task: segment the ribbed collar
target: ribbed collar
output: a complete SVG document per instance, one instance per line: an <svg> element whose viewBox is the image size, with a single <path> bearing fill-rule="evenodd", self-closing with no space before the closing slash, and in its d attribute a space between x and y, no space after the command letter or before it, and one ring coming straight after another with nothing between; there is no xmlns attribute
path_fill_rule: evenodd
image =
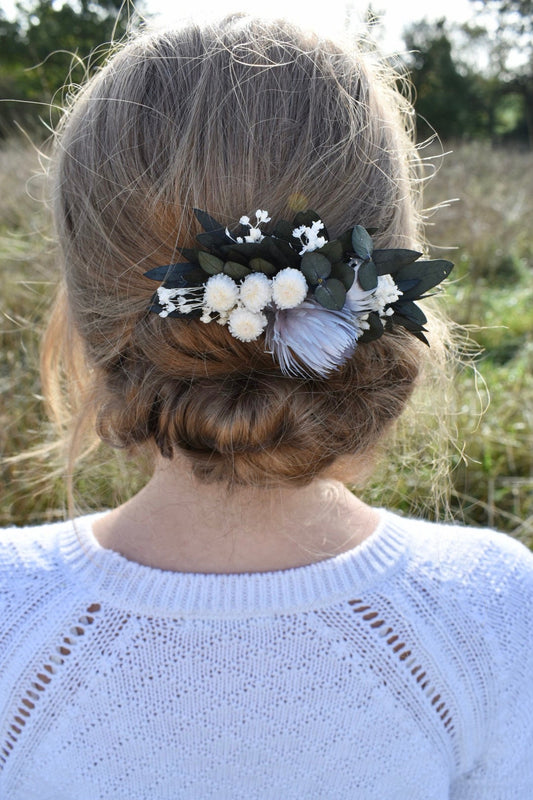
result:
<svg viewBox="0 0 533 800"><path fill-rule="evenodd" d="M337 556L306 566L271 572L228 574L206 574L165 571L138 564L109 549L101 548L92 531L92 524L99 515L85 516L63 525L59 543L61 558L78 587L84 586L94 602L107 602L128 612L154 616L224 618L289 613L332 604L345 598L355 598L357 594L381 581L402 564L406 553L408 536L404 520L390 512L380 510L380 522L373 534L356 547Z"/></svg>

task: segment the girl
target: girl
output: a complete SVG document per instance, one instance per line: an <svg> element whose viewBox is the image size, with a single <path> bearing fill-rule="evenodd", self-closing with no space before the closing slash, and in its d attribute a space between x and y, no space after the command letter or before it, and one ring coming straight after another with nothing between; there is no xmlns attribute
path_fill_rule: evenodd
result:
<svg viewBox="0 0 533 800"><path fill-rule="evenodd" d="M410 520L360 502L342 483L368 474L376 448L409 400L425 358L439 360L446 334L416 303L452 269L447 261L420 261L413 146L402 100L361 54L351 55L288 26L233 18L218 26L142 36L123 47L81 91L60 125L55 160L54 206L65 277L44 343L43 371L50 404L70 432L72 465L91 426L104 442L153 459L153 475L143 490L115 510L2 535L0 553L0 795L7 800L119 800L349 798L364 800L524 800L533 795L533 627L528 619L533 596L533 558L525 547L503 534ZM61 369L71 389L71 420L57 398Z"/></svg>

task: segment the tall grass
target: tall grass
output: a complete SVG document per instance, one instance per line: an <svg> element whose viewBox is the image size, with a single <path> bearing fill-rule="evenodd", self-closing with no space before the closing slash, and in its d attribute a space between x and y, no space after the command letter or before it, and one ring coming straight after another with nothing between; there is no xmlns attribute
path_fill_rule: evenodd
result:
<svg viewBox="0 0 533 800"><path fill-rule="evenodd" d="M461 404L451 409L457 433L448 461L451 472L451 507L455 517L471 523L498 527L533 545L533 248L531 176L533 153L490 149L487 145L461 145L446 160L426 190L426 207L459 196L460 200L430 213L428 232L433 256L446 256L457 263L444 300L453 319L462 324L475 327L472 336L484 350L475 371L466 367L456 376ZM45 198L45 186L36 152L21 141L11 141L0 149L0 450L5 457L15 455L51 438L42 406L37 369L39 339L45 322L57 274L56 255ZM367 499L415 514L430 504L434 479L431 431L435 423L422 424L411 416L404 439L397 438L364 494ZM60 477L50 475L45 462L34 459L18 465L3 459L0 475L0 526L61 517L65 510L64 484ZM77 478L78 497L85 497L85 507L109 506L135 491L143 481L142 472L104 449L84 465ZM434 421L444 416L446 401L439 390L429 392L425 401ZM442 503L436 514L445 514Z"/></svg>

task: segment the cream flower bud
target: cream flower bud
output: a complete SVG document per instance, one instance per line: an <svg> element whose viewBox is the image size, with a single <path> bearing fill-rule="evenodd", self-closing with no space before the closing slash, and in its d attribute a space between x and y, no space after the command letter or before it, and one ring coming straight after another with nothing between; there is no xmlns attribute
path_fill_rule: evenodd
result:
<svg viewBox="0 0 533 800"><path fill-rule="evenodd" d="M301 304L306 298L308 291L308 286L304 275L300 270L293 268L285 268L278 273L272 280L272 288L273 300L279 309L288 309L293 308Z"/></svg>
<svg viewBox="0 0 533 800"><path fill-rule="evenodd" d="M229 316L228 325L229 330L232 336L244 342L254 341L260 336L267 324L267 319L265 315L260 313L255 313L244 307L238 307L231 312Z"/></svg>
<svg viewBox="0 0 533 800"><path fill-rule="evenodd" d="M238 286L230 276L220 273L210 277L205 285L205 291L203 301L204 306L215 312L222 313L227 312L233 308L237 303L239 291Z"/></svg>
<svg viewBox="0 0 533 800"><path fill-rule="evenodd" d="M272 284L268 277L261 273L256 273L246 276L240 287L240 294L239 299L244 306L251 311L257 313L263 310L272 298Z"/></svg>

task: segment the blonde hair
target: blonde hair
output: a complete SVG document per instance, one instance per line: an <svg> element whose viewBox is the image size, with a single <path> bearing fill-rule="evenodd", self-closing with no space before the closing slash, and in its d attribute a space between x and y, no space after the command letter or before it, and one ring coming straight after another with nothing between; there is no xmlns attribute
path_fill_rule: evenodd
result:
<svg viewBox="0 0 533 800"><path fill-rule="evenodd" d="M122 47L75 98L58 131L54 178L55 219L64 257L64 279L43 346L43 380L53 414L69 429L71 464L77 459L88 430L117 448L154 448L170 459L178 450L186 455L197 478L243 485L304 484L325 473L342 457L370 454L388 426L401 414L418 376L424 346L406 332L388 333L376 342L358 347L345 366L326 380L285 378L261 341L241 343L221 325L162 318L148 311L154 284L142 275L149 269L181 259L177 248L192 245L199 228L191 211L195 206L229 225L258 208L267 208L273 220L288 219L304 207L317 209L333 237L355 224L377 229L377 247L412 247L420 244L411 107L362 52L352 54L289 25L233 17L216 26L142 35ZM62 403L62 374L70 390L70 419Z"/></svg>

